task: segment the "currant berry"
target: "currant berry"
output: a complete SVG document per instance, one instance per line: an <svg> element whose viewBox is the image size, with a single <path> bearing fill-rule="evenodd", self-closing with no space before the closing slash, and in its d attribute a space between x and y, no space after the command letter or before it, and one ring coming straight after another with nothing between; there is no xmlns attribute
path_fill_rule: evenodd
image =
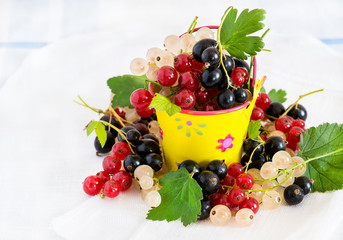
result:
<svg viewBox="0 0 343 240"><path fill-rule="evenodd" d="M141 165L136 168L134 172L134 176L137 181L141 181L140 180L143 176L147 176L152 178L154 176L154 172L152 168L149 166L144 164L142 165Z"/></svg>
<svg viewBox="0 0 343 240"><path fill-rule="evenodd" d="M134 128L138 130L142 136L149 133L149 130L146 124L142 122L137 122L136 124L135 122Z"/></svg>
<svg viewBox="0 0 343 240"><path fill-rule="evenodd" d="M186 53L182 53L175 57L174 62L174 68L175 68L177 72L182 73L190 71L193 69L193 60L190 55Z"/></svg>
<svg viewBox="0 0 343 240"><path fill-rule="evenodd" d="M298 185L303 191L304 195L309 194L307 193L311 192L312 186L312 181L306 177L304 176L300 176L302 177L297 177L294 182L294 184Z"/></svg>
<svg viewBox="0 0 343 240"><path fill-rule="evenodd" d="M128 131L135 129L133 126L126 126L122 128L121 131L126 134L127 134ZM125 141L119 133L117 137L117 138L119 142L123 142Z"/></svg>
<svg viewBox="0 0 343 240"><path fill-rule="evenodd" d="M133 107L137 109L143 109L147 108L150 104L152 100L153 96L150 92L145 89L138 89L133 92L132 93L130 97L130 102Z"/></svg>
<svg viewBox="0 0 343 240"><path fill-rule="evenodd" d="M201 199L201 213L202 214L198 215L198 219L201 220L207 219L210 215L211 210L212 206L211 201L207 199L203 199L202 201Z"/></svg>
<svg viewBox="0 0 343 240"><path fill-rule="evenodd" d="M192 70L195 71L200 71L200 76L201 74L201 70L203 69L204 65L203 63L197 61L197 59L196 61L192 55L191 54L192 64Z"/></svg>
<svg viewBox="0 0 343 240"><path fill-rule="evenodd" d="M93 196L99 194L101 190L103 183L101 179L99 177L95 176L89 176L84 180L83 185L83 189L85 193L91 196Z"/></svg>
<svg viewBox="0 0 343 240"><path fill-rule="evenodd" d="M271 162L267 162L265 163L264 163L260 170L260 175L261 173L262 178L267 179L276 177L278 173L277 167Z"/></svg>
<svg viewBox="0 0 343 240"><path fill-rule="evenodd" d="M287 141L290 143L298 143L300 142L300 138L301 134L304 130L299 127L292 127L289 131L287 135Z"/></svg>
<svg viewBox="0 0 343 240"><path fill-rule="evenodd" d="M203 39L199 41L194 45L192 53L196 61L201 62L202 62L202 60L201 56L204 50L210 47L216 47L217 43L214 39L213 39L207 38L209 39Z"/></svg>
<svg viewBox="0 0 343 240"><path fill-rule="evenodd" d="M145 59L141 58L136 58L132 60L130 64L130 71L135 75L139 76L143 75L147 72L149 67L148 63Z"/></svg>
<svg viewBox="0 0 343 240"><path fill-rule="evenodd" d="M279 136L271 136L273 137L269 137L265 142L265 153L269 156L267 157L272 158L275 153L282 150L285 151L286 149L286 145L283 138Z"/></svg>
<svg viewBox="0 0 343 240"><path fill-rule="evenodd" d="M150 139L156 142L157 143L159 143L159 141L157 137L153 134L149 134L151 133L143 135L143 139Z"/></svg>
<svg viewBox="0 0 343 240"><path fill-rule="evenodd" d="M224 55L223 58L223 63L224 67L228 74L230 76L232 72L235 67L235 63L232 57L228 55ZM224 71L223 74L224 75L225 75Z"/></svg>
<svg viewBox="0 0 343 240"><path fill-rule="evenodd" d="M127 172L123 170L121 170L117 172L112 176L112 180L113 180L119 183L121 191L125 191L129 189L131 187L132 183L132 179L131 175Z"/></svg>
<svg viewBox="0 0 343 240"><path fill-rule="evenodd" d="M202 61L205 65L206 68L213 67L215 67L219 64L220 60L220 54L218 50L214 47L209 47L204 50L201 56Z"/></svg>
<svg viewBox="0 0 343 240"><path fill-rule="evenodd" d="M254 212L249 208L241 208L236 214L235 219L237 224L241 226L247 226L253 223L254 219Z"/></svg>
<svg viewBox="0 0 343 240"><path fill-rule="evenodd" d="M296 104L296 105L292 107L290 111L288 111L287 115L288 115L294 118L295 119L300 119L304 121L306 121L307 117L307 112L304 106L300 104ZM288 108L289 109L291 106Z"/></svg>
<svg viewBox="0 0 343 240"><path fill-rule="evenodd" d="M103 160L102 164L104 171L108 172L110 174L114 174L114 173L119 171L122 165L120 160L114 155L109 155L111 156L106 156Z"/></svg>
<svg viewBox="0 0 343 240"><path fill-rule="evenodd" d="M220 83L222 79L222 73L220 69L216 68L214 69L207 69L202 73L201 78L201 82L202 86L208 89L209 88L213 88L217 87Z"/></svg>
<svg viewBox="0 0 343 240"><path fill-rule="evenodd" d="M261 91L258 95L258 96L255 103L256 107L258 107L262 109L262 110L266 110L269 106L271 104L271 100L268 94L266 93L261 93Z"/></svg>
<svg viewBox="0 0 343 240"><path fill-rule="evenodd" d="M298 156L295 156L291 158L290 163L288 167L288 168L293 168L294 172L293 171L293 176L295 177L299 177L303 175L306 171L306 164L305 164L303 159L302 158ZM295 168L292 167L296 166L294 165L297 164L299 165Z"/></svg>
<svg viewBox="0 0 343 240"><path fill-rule="evenodd" d="M173 67L169 66L164 66L160 68L157 73L157 79L159 84L166 87L170 87L176 83L178 76L177 72Z"/></svg>
<svg viewBox="0 0 343 240"><path fill-rule="evenodd" d="M232 189L231 189L228 196L229 196L229 198L230 202L236 205L239 205L243 203L246 199L245 193L242 189L238 188L234 188Z"/></svg>
<svg viewBox="0 0 343 240"><path fill-rule="evenodd" d="M207 165L206 170L212 171L214 173L218 176L220 180L223 180L227 174L228 169L227 168L226 163L225 165L225 160L213 160Z"/></svg>
<svg viewBox="0 0 343 240"><path fill-rule="evenodd" d="M232 80L233 79L229 78L229 81L228 81L226 76L224 72L222 70L222 79L219 84L218 83L217 89L220 91L224 90L228 88L231 90L233 89L231 88L233 87L230 87L234 85ZM229 88L229 84L230 82L230 86Z"/></svg>
<svg viewBox="0 0 343 240"><path fill-rule="evenodd" d="M145 157L147 155L151 153L156 153L160 154L161 153L160 151L159 144L154 141L155 140L147 139L142 139L142 141L136 146L136 150L137 154L141 156L141 157Z"/></svg>
<svg viewBox="0 0 343 240"><path fill-rule="evenodd" d="M115 143L112 149L112 153L119 159L117 160L124 160L130 153L131 155L131 150L129 146L126 142L119 142Z"/></svg>
<svg viewBox="0 0 343 240"><path fill-rule="evenodd" d="M275 129L281 131L286 134L288 133L292 126L294 119L292 117L288 116L284 116L279 118L275 121Z"/></svg>
<svg viewBox="0 0 343 240"><path fill-rule="evenodd" d="M192 160L184 160L179 166L178 164L178 169L183 168L185 168L189 173L193 173L193 178L197 179L199 175L202 171L202 170L198 164L198 163Z"/></svg>
<svg viewBox="0 0 343 240"><path fill-rule="evenodd" d="M174 54L178 54L180 52L180 48L179 37L176 35L170 35L165 38L164 43L165 48L170 52Z"/></svg>
<svg viewBox="0 0 343 240"><path fill-rule="evenodd" d="M261 168L266 161L267 161L264 155L262 154L257 154L259 155L254 154L252 157L251 162L248 167L248 171L250 169L261 169ZM247 155L244 155L241 159L241 163L244 167L247 164L250 159L251 158Z"/></svg>
<svg viewBox="0 0 343 240"><path fill-rule="evenodd" d="M199 88L200 80L193 72L185 72L181 74L178 81L178 84L181 89L184 88L185 88L193 92L194 92Z"/></svg>
<svg viewBox="0 0 343 240"><path fill-rule="evenodd" d="M233 186L235 182L235 178L233 177L234 176L229 175L225 176L223 180L222 180L220 184L222 185L229 186Z"/></svg>
<svg viewBox="0 0 343 240"><path fill-rule="evenodd" d="M255 107L252 112L252 114L250 120L252 121L263 120L265 115L264 116L264 111L260 108L259 107Z"/></svg>
<svg viewBox="0 0 343 240"><path fill-rule="evenodd" d="M254 183L253 177L250 175L246 173L241 173L241 174L237 176L236 181L236 185L241 188L243 189L250 190Z"/></svg>
<svg viewBox="0 0 343 240"><path fill-rule="evenodd" d="M148 176L144 175L146 176L142 176L139 180L139 182L138 182L141 188L141 189L146 190L151 189L153 186L154 185L154 181L152 177Z"/></svg>
<svg viewBox="0 0 343 240"><path fill-rule="evenodd" d="M237 178L237 176L244 172L244 170L242 164L238 163L233 163L229 165L228 170L228 174L233 177L236 178Z"/></svg>
<svg viewBox="0 0 343 240"><path fill-rule="evenodd" d="M248 138L250 139L245 139L243 143L243 149L245 153L249 156L254 152L254 155L258 155L262 153L263 153L264 147L259 141L252 139Z"/></svg>
<svg viewBox="0 0 343 240"><path fill-rule="evenodd" d="M221 91L218 96L217 101L218 104L221 108L226 109L233 107L233 106L235 102L235 96L233 92L229 89L227 89L222 91Z"/></svg>
<svg viewBox="0 0 343 240"><path fill-rule="evenodd" d="M147 155L146 155L144 159L144 160L153 170L158 171L162 168L163 164L163 160L161 155L156 153L151 153Z"/></svg>
<svg viewBox="0 0 343 240"><path fill-rule="evenodd" d="M185 89L181 89L177 94L176 92L175 99L175 104L182 108L183 109L190 109L195 105L196 101L195 95L194 94L191 90Z"/></svg>
<svg viewBox="0 0 343 240"><path fill-rule="evenodd" d="M110 117L109 115L105 115L101 117L100 120L104 121L111 124L112 125L116 127L120 127L119 126L118 122L113 118L115 117ZM114 138L117 137L118 133L115 129L109 126L107 126L104 124L105 125L105 129L106 131L110 130L114 137ZM110 121L111 118L111 123Z"/></svg>
<svg viewBox="0 0 343 240"><path fill-rule="evenodd" d="M281 103L277 102L272 102L269 106L266 111L266 113L271 121L273 121L278 118L285 112L285 108L284 107Z"/></svg>
<svg viewBox="0 0 343 240"><path fill-rule="evenodd" d="M227 206L223 205L216 205L211 209L210 216L210 220L213 224L222 226L228 224L231 218L231 212L229 208Z"/></svg>
<svg viewBox="0 0 343 240"><path fill-rule="evenodd" d="M96 176L97 177L98 177L102 186L103 186L103 184L109 180L111 179L109 178L111 178L109 173L105 171L101 171L97 173Z"/></svg>
<svg viewBox="0 0 343 240"><path fill-rule="evenodd" d="M234 91L235 99L236 102L241 103L245 103L247 100L247 96L248 98L247 92L242 88L238 88L238 89Z"/></svg>
<svg viewBox="0 0 343 240"><path fill-rule="evenodd" d="M149 118L153 115L154 111L154 108L153 108L147 107L149 108L141 109L136 109L138 115L143 118Z"/></svg>
<svg viewBox="0 0 343 240"><path fill-rule="evenodd" d="M295 119L292 124L292 127L299 127L305 131L306 131L305 124L305 122L301 119Z"/></svg>
<svg viewBox="0 0 343 240"><path fill-rule="evenodd" d="M113 198L119 195L121 189L120 188L120 183L114 180L108 180L104 185L102 192L106 197Z"/></svg>
<svg viewBox="0 0 343 240"><path fill-rule="evenodd" d="M141 136L140 132L136 129L131 129L133 130L129 130L126 135L127 140L134 145L136 145L140 142Z"/></svg>
<svg viewBox="0 0 343 240"><path fill-rule="evenodd" d="M291 162L291 157L289 153L285 151L278 151L273 155L272 160L273 164L279 169L284 169L288 167L289 167L289 163Z"/></svg>
<svg viewBox="0 0 343 240"><path fill-rule="evenodd" d="M202 105L210 100L210 94L208 90L202 87L198 88L195 92L196 102L201 105Z"/></svg>
<svg viewBox="0 0 343 240"><path fill-rule="evenodd" d="M219 110L219 106L216 104L212 102L208 102L204 104L202 110L203 111L215 111Z"/></svg>
<svg viewBox="0 0 343 240"><path fill-rule="evenodd" d="M123 163L126 171L133 174L136 168L141 165L143 164L143 160L139 155L135 155L131 154L126 157Z"/></svg>
<svg viewBox="0 0 343 240"><path fill-rule="evenodd" d="M250 70L250 68L248 63L247 63L243 60L235 58L233 58L233 59L235 63L235 68L244 68L248 73Z"/></svg>
<svg viewBox="0 0 343 240"><path fill-rule="evenodd" d="M97 136L94 141L94 146L98 154L99 153L106 153L110 152L113 146L115 141L115 137L114 136L110 131L106 131L107 137L107 139L103 148Z"/></svg>
<svg viewBox="0 0 343 240"><path fill-rule="evenodd" d="M247 81L249 76L248 72L243 68L237 67L232 71L231 76L231 77L233 81L234 85L239 86L243 84Z"/></svg>
<svg viewBox="0 0 343 240"><path fill-rule="evenodd" d="M216 174L211 171L207 170L203 170L199 175L197 179L196 179L199 185L202 189L204 195L210 195L214 193L218 190L219 186L220 180Z"/></svg>
<svg viewBox="0 0 343 240"><path fill-rule="evenodd" d="M161 203L161 196L159 192L155 190L151 190L153 191L149 191L146 196L145 195L144 201L146 204L148 206L152 208L158 207Z"/></svg>
<svg viewBox="0 0 343 240"><path fill-rule="evenodd" d="M282 201L280 194L276 191L275 190L271 190L269 191L263 195L262 200L263 207L266 209L275 209L279 207L281 205Z"/></svg>
<svg viewBox="0 0 343 240"><path fill-rule="evenodd" d="M284 194L284 198L286 202L290 205L294 205L298 204L302 201L304 197L304 193L302 188L295 184L293 184L285 188Z"/></svg>

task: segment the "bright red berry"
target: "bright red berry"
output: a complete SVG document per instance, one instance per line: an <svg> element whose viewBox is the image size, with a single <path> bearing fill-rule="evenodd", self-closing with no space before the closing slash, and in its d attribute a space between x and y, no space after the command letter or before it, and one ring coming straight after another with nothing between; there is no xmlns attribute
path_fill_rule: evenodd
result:
<svg viewBox="0 0 343 240"><path fill-rule="evenodd" d="M103 184L100 178L96 176L89 176L84 180L83 185L83 189L85 193L91 196L93 196L99 194L101 190Z"/></svg>
<svg viewBox="0 0 343 240"><path fill-rule="evenodd" d="M137 109L143 109L147 108L150 104L152 100L153 96L150 92L145 89L138 89L131 93L130 100L132 106Z"/></svg>
<svg viewBox="0 0 343 240"><path fill-rule="evenodd" d="M137 114L141 117L144 118L149 118L154 112L154 108L153 108L147 107L149 108L141 109L136 109Z"/></svg>
<svg viewBox="0 0 343 240"><path fill-rule="evenodd" d="M304 132L304 130L299 127L292 127L289 131L287 135L287 139L288 143L295 144L295 143L299 143L300 141L300 137L302 132Z"/></svg>
<svg viewBox="0 0 343 240"><path fill-rule="evenodd" d="M204 66L204 64L195 60L193 56L191 55L190 59L191 58L193 62L192 63L192 68L195 70L202 70L202 69Z"/></svg>
<svg viewBox="0 0 343 240"><path fill-rule="evenodd" d="M268 94L266 93L259 93L257 98L256 101L255 105L263 110L266 110L269 106L271 102L271 100Z"/></svg>
<svg viewBox="0 0 343 240"><path fill-rule="evenodd" d="M250 120L255 121L259 120L263 120L264 116L264 112L261 108L257 107L255 107L252 112Z"/></svg>
<svg viewBox="0 0 343 240"><path fill-rule="evenodd" d="M287 148L289 148L295 152L296 152L299 146L299 143L293 143L289 142L287 145Z"/></svg>
<svg viewBox="0 0 343 240"><path fill-rule="evenodd" d="M131 154L131 150L129 146L126 142L116 142L112 148L112 154L116 156L118 160L124 160L127 156Z"/></svg>
<svg viewBox="0 0 343 240"><path fill-rule="evenodd" d="M291 128L293 124L294 119L292 117L288 116L284 116L279 118L275 121L275 129L281 131L286 134L288 133Z"/></svg>
<svg viewBox="0 0 343 240"><path fill-rule="evenodd" d="M183 72L191 71L193 68L193 61L190 55L186 53L182 53L175 57L174 62L174 66L176 70L180 73L185 73Z"/></svg>
<svg viewBox="0 0 343 240"><path fill-rule="evenodd" d="M230 190L229 194L229 198L230 202L236 205L239 205L244 202L246 198L245 193L242 189L238 188L234 188Z"/></svg>
<svg viewBox="0 0 343 240"><path fill-rule="evenodd" d="M102 185L103 186L105 182L108 182L106 181L110 180L110 174L108 172L104 171L101 171L96 174L96 175L99 179L101 181Z"/></svg>
<svg viewBox="0 0 343 240"><path fill-rule="evenodd" d="M297 119L293 121L292 126L293 127L299 127L303 129L305 131L306 131L305 124L305 122L301 119Z"/></svg>
<svg viewBox="0 0 343 240"><path fill-rule="evenodd" d="M235 178L239 177L237 176L244 172L242 164L238 163L233 163L229 165L228 170L228 174L233 177Z"/></svg>
<svg viewBox="0 0 343 240"><path fill-rule="evenodd" d="M176 92L175 99L175 104L182 108L183 109L190 109L194 106L196 101L195 96L193 92L187 89L181 89L177 94Z"/></svg>
<svg viewBox="0 0 343 240"><path fill-rule="evenodd" d="M120 184L121 191L125 191L129 189L131 187L132 183L132 179L131 175L127 172L123 170L120 170L120 171L116 173L112 176L112 180L119 182Z"/></svg>
<svg viewBox="0 0 343 240"><path fill-rule="evenodd" d="M227 175L221 182L220 184L222 185L229 186L233 186L235 182L235 178L233 176L229 175Z"/></svg>
<svg viewBox="0 0 343 240"><path fill-rule="evenodd" d="M108 172L110 174L114 174L114 173L119 171L121 167L121 160L118 159L116 155L110 155L105 157L102 164L103 166L104 171Z"/></svg>
<svg viewBox="0 0 343 240"><path fill-rule="evenodd" d="M254 183L253 177L250 175L246 173L241 173L241 174L237 176L236 181L236 185L241 188L244 189L248 190L251 189Z"/></svg>
<svg viewBox="0 0 343 240"><path fill-rule="evenodd" d="M218 105L216 103L210 102L206 102L208 103L203 104L202 111L216 111L220 109Z"/></svg>
<svg viewBox="0 0 343 240"><path fill-rule="evenodd" d="M198 89L200 83L200 79L192 72L185 72L181 74L178 81L178 84L180 88L185 88L190 90L194 92Z"/></svg>
<svg viewBox="0 0 343 240"><path fill-rule="evenodd" d="M159 83L163 86L169 87L175 84L177 80L178 76L178 74L176 70L173 67L169 66L163 66L158 70L157 74L157 78L158 82Z"/></svg>
<svg viewBox="0 0 343 240"><path fill-rule="evenodd" d="M209 101L210 99L210 94L208 90L202 87L198 88L195 92L196 102L201 105Z"/></svg>
<svg viewBox="0 0 343 240"><path fill-rule="evenodd" d="M248 79L249 75L246 69L238 67L234 69L231 74L231 78L234 84L234 85L239 86L245 83Z"/></svg>
<svg viewBox="0 0 343 240"><path fill-rule="evenodd" d="M120 183L117 183L119 182L112 180L108 180L104 185L103 190L102 188L102 193L107 197L112 198L117 197L120 192L121 188L120 187Z"/></svg>
<svg viewBox="0 0 343 240"><path fill-rule="evenodd" d="M259 204L257 200L251 197L250 198L245 200L240 206L239 204L239 209L246 208L247 208L251 209L254 213L255 215L258 212L259 208Z"/></svg>

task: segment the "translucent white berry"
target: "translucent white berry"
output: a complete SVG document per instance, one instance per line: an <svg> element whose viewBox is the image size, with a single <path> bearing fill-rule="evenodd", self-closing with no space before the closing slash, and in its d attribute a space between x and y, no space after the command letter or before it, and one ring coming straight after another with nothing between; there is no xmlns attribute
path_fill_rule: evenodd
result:
<svg viewBox="0 0 343 240"><path fill-rule="evenodd" d="M286 136L282 131L276 130L275 131L271 131L267 136L267 138L274 136L279 136L283 138L285 142L286 140Z"/></svg>
<svg viewBox="0 0 343 240"><path fill-rule="evenodd" d="M134 122L140 120L141 118L137 113L135 109L128 109L125 114L125 119L130 122Z"/></svg>
<svg viewBox="0 0 343 240"><path fill-rule="evenodd" d="M290 163L288 167L288 169L295 166L297 164L301 164L298 167L294 168L294 171L293 176L295 177L299 177L303 175L306 171L306 164L302 158L298 156L294 156L293 158L292 156Z"/></svg>
<svg viewBox="0 0 343 240"><path fill-rule="evenodd" d="M137 181L140 181L141 177L146 176L148 176L152 178L154 176L154 172L152 168L148 165L141 165L137 167L134 172L134 176Z"/></svg>
<svg viewBox="0 0 343 240"><path fill-rule="evenodd" d="M264 191L253 191L255 192L250 192L249 194L249 198L251 197L255 199L260 203L262 203L262 198L264 194ZM251 190L263 190L263 189L260 185L255 183L252 187Z"/></svg>
<svg viewBox="0 0 343 240"><path fill-rule="evenodd" d="M292 149L288 148L286 148L286 151L292 156L290 157L296 156L296 154Z"/></svg>
<svg viewBox="0 0 343 240"><path fill-rule="evenodd" d="M279 151L273 155L272 160L272 161L277 168L280 169L284 169L288 167L291 160L291 157L289 153L285 151Z"/></svg>
<svg viewBox="0 0 343 240"><path fill-rule="evenodd" d="M179 37L175 35L170 35L166 37L164 41L164 45L167 50L175 55L178 55L180 52L180 44Z"/></svg>
<svg viewBox="0 0 343 240"><path fill-rule="evenodd" d="M275 187L278 183L276 180L269 180L271 181L267 180L269 181L264 181L262 185L262 188L265 189L270 189Z"/></svg>
<svg viewBox="0 0 343 240"><path fill-rule="evenodd" d="M192 52L193 48L194 44L195 46L196 41L194 36L190 34L187 33L187 34L182 35L180 38L180 47L183 51L184 52Z"/></svg>
<svg viewBox="0 0 343 240"><path fill-rule="evenodd" d="M130 66L130 70L132 73L133 74L139 76L143 75L147 73L149 67L148 63L145 59L141 58L136 58L132 60Z"/></svg>
<svg viewBox="0 0 343 240"><path fill-rule="evenodd" d="M229 208L227 206L223 205L216 205L211 209L210 216L210 220L213 224L218 225L225 225L229 223L231 216L231 212Z"/></svg>
<svg viewBox="0 0 343 240"><path fill-rule="evenodd" d="M277 181L280 183L282 183L281 186L286 187L293 184L295 179L293 175L290 176L291 172L287 172L289 173L285 173L281 175L277 178Z"/></svg>
<svg viewBox="0 0 343 240"><path fill-rule="evenodd" d="M264 194L264 196L262 198L262 203L264 208L267 209L275 209L281 205L282 199L280 195L277 191L273 190L271 190Z"/></svg>
<svg viewBox="0 0 343 240"><path fill-rule="evenodd" d="M157 55L161 52L162 52L164 51L159 48L155 47L148 49L148 50L146 54L146 58L148 62L153 63L155 62L155 59Z"/></svg>
<svg viewBox="0 0 343 240"><path fill-rule="evenodd" d="M154 184L154 180L151 177L147 176L142 176L139 181L140 187L144 190L150 189Z"/></svg>
<svg viewBox="0 0 343 240"><path fill-rule="evenodd" d="M147 206L152 207L156 207L160 205L161 201L161 196L158 191L154 190L149 192L148 191L147 195L146 195L144 200Z"/></svg>
<svg viewBox="0 0 343 240"><path fill-rule="evenodd" d="M276 176L277 176L278 173L277 168L272 162L267 162L263 164L260 170L260 175L261 173L262 178L267 179L272 178Z"/></svg>
<svg viewBox="0 0 343 240"><path fill-rule="evenodd" d="M174 66L174 58L173 54L168 51L161 51L156 55L155 60L156 66L160 68L164 66Z"/></svg>
<svg viewBox="0 0 343 240"><path fill-rule="evenodd" d="M247 173L253 177L254 181L254 183L256 183L260 185L262 185L262 182L261 181L257 181L254 179L262 179L262 177L260 173L260 170L255 168L252 168L248 170Z"/></svg>
<svg viewBox="0 0 343 240"><path fill-rule="evenodd" d="M203 39L208 38L214 39L214 33L210 28L206 27L203 27L199 29L195 34L195 40L198 41Z"/></svg>
<svg viewBox="0 0 343 240"><path fill-rule="evenodd" d="M254 220L254 213L251 209L247 208L241 208L236 214L235 219L237 224L241 226L246 226L252 224Z"/></svg>
<svg viewBox="0 0 343 240"><path fill-rule="evenodd" d="M152 81L157 81L157 73L159 69L155 64L151 64L150 63L149 68L146 74L147 78Z"/></svg>

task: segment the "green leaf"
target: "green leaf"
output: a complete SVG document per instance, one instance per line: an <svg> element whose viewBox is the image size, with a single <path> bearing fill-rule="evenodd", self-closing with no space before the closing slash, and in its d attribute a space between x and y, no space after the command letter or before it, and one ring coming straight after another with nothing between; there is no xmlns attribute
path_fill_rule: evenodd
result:
<svg viewBox="0 0 343 240"><path fill-rule="evenodd" d="M118 76L108 79L107 84L111 90L111 91L114 95L112 102L112 107L115 107L114 108L118 106L122 107L127 106L131 106L130 101L130 96L133 91L137 89L145 87L144 86L144 81L147 77L145 75L141 76L128 75L124 75L122 76Z"/></svg>
<svg viewBox="0 0 343 240"><path fill-rule="evenodd" d="M266 91L264 87L262 86L260 90L260 92L265 93L266 93Z"/></svg>
<svg viewBox="0 0 343 240"><path fill-rule="evenodd" d="M301 134L301 140L299 145L300 151L298 155L305 160L315 158L315 159L307 163L307 169L305 175L309 178L314 180L313 187L313 192L323 192L341 189L343 188L343 125L335 123L331 124L325 123L316 127L311 127Z"/></svg>
<svg viewBox="0 0 343 240"><path fill-rule="evenodd" d="M286 95L287 95L286 91L281 89L277 90L275 89L271 89L273 90L270 90L268 94L272 102L278 102L283 103L287 100Z"/></svg>
<svg viewBox="0 0 343 240"><path fill-rule="evenodd" d="M148 106L150 107L160 111L166 111L169 116L172 116L178 112L182 111L180 110L182 109L178 106L174 104L166 97L160 94L156 93L154 94L157 95L153 98L151 104Z"/></svg>
<svg viewBox="0 0 343 240"><path fill-rule="evenodd" d="M248 134L250 139L253 139L258 138L261 132L260 129L262 125L261 126L261 121L259 120L255 121L250 121L249 125L248 126Z"/></svg>
<svg viewBox="0 0 343 240"><path fill-rule="evenodd" d="M107 140L107 135L104 124L99 121L93 121L89 123L87 127L87 136L89 136L94 130L99 140L102 147L104 147L105 144Z"/></svg>
<svg viewBox="0 0 343 240"><path fill-rule="evenodd" d="M148 212L147 219L162 221L163 220L172 221L176 220L180 218L184 226L186 226L192 223L197 221L197 216L201 214L201 203L200 201L203 197L201 188L195 180L191 176L185 168L181 168L176 171L172 171L166 174L160 179L160 183L162 187L159 191L161 198L161 203L157 208L152 209Z"/></svg>
<svg viewBox="0 0 343 240"><path fill-rule="evenodd" d="M222 27L220 31L220 41L223 47L233 56L242 59L247 59L247 54L253 56L257 54L257 52L261 51L264 46L264 44L261 37L255 36L247 36L263 29L265 25L261 22L265 17L265 10L261 9L255 9L250 11L247 9L243 10L237 18L237 9L230 7L226 11L223 17L225 17Z"/></svg>

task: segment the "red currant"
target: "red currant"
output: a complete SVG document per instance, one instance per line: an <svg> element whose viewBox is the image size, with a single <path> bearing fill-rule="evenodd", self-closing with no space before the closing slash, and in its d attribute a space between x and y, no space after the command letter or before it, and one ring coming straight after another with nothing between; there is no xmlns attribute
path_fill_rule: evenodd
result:
<svg viewBox="0 0 343 240"><path fill-rule="evenodd" d="M112 180L108 180L104 185L103 190L102 188L102 193L107 197L112 198L117 197L120 192L121 188L120 187L120 183L117 183L119 182Z"/></svg>
<svg viewBox="0 0 343 240"><path fill-rule="evenodd" d="M297 119L293 121L292 126L292 127L296 127L294 126L302 128L305 132L306 128L305 127L305 122L301 119Z"/></svg>
<svg viewBox="0 0 343 240"><path fill-rule="evenodd" d="M134 108L139 109L143 109L147 108L150 104L152 100L153 96L150 92L145 89L137 89L131 94L130 99L131 104Z"/></svg>
<svg viewBox="0 0 343 240"><path fill-rule="evenodd" d="M295 143L299 143L300 141L300 136L303 131L304 133L304 130L299 127L292 127L289 131L287 135L287 139L288 143L295 144Z"/></svg>
<svg viewBox="0 0 343 240"><path fill-rule="evenodd" d="M244 202L246 198L245 193L242 189L238 188L234 188L232 189L231 189L228 196L229 196L229 198L230 202L236 205L239 205Z"/></svg>
<svg viewBox="0 0 343 240"><path fill-rule="evenodd" d="M245 83L248 79L249 75L246 69L238 67L234 69L231 74L231 78L234 84L234 85L239 86Z"/></svg>
<svg viewBox="0 0 343 240"><path fill-rule="evenodd" d="M213 97L217 96L220 92L218 88L210 88L212 89L207 89L209 92L211 97Z"/></svg>
<svg viewBox="0 0 343 240"><path fill-rule="evenodd" d="M230 175L229 175L225 176L225 178L221 181L221 185L232 186L233 186L235 182L235 178Z"/></svg>
<svg viewBox="0 0 343 240"><path fill-rule="evenodd" d="M114 174L114 173L119 171L121 167L121 160L120 160L114 155L110 155L105 157L102 164L103 166L104 171L108 172L110 174Z"/></svg>
<svg viewBox="0 0 343 240"><path fill-rule="evenodd" d="M275 121L275 129L281 131L286 134L288 133L292 126L292 124L294 120L292 117L288 116L284 116L279 118Z"/></svg>
<svg viewBox="0 0 343 240"><path fill-rule="evenodd" d="M256 101L255 105L263 110L266 110L269 106L271 102L271 100L268 94L266 93L259 93L257 98Z"/></svg>
<svg viewBox="0 0 343 240"><path fill-rule="evenodd" d="M176 92L175 99L175 104L179 106L183 109L190 109L194 106L196 101L195 96L193 92L187 89L181 89L177 94Z"/></svg>
<svg viewBox="0 0 343 240"><path fill-rule="evenodd" d="M185 88L190 90L194 92L195 91L198 89L200 83L200 79L192 72L185 72L181 74L178 81L178 84L180 88Z"/></svg>
<svg viewBox="0 0 343 240"><path fill-rule="evenodd" d="M110 181L110 174L108 172L104 171L101 171L96 174L96 175L100 180L102 184L103 187L104 183L108 181L109 179Z"/></svg>
<svg viewBox="0 0 343 240"><path fill-rule="evenodd" d="M129 189L131 187L132 183L132 179L131 175L127 172L123 170L120 170L120 171L116 173L112 176L112 180L116 181L120 183L120 187L121 191L125 191Z"/></svg>
<svg viewBox="0 0 343 240"><path fill-rule="evenodd" d="M264 116L264 112L261 108L257 107L255 107L252 112L250 120L255 121L259 120L263 120Z"/></svg>
<svg viewBox="0 0 343 240"><path fill-rule="evenodd" d="M178 76L178 74L176 70L173 67L169 66L163 66L158 70L157 74L157 78L158 82L159 83L163 86L169 87L175 84L177 80Z"/></svg>
<svg viewBox="0 0 343 240"><path fill-rule="evenodd" d="M204 64L195 60L193 56L194 55L191 55L190 59L191 58L193 62L192 61L192 66L194 70L202 70L202 69L204 66Z"/></svg>
<svg viewBox="0 0 343 240"><path fill-rule="evenodd" d="M175 57L174 64L175 69L180 73L185 73L183 72L191 71L193 68L193 61L190 55L186 53L182 53Z"/></svg>
<svg viewBox="0 0 343 240"><path fill-rule="evenodd" d="M240 206L239 204L239 209L246 208L247 208L251 209L254 213L255 215L258 212L259 208L259 204L257 200L251 197L250 198L245 200Z"/></svg>
<svg viewBox="0 0 343 240"><path fill-rule="evenodd" d="M119 142L115 143L112 149L112 154L116 156L118 160L124 160L127 156L131 154L131 150L129 146L126 142Z"/></svg>
<svg viewBox="0 0 343 240"><path fill-rule="evenodd" d="M241 173L241 174L237 176L236 181L236 185L241 188L244 189L248 190L251 189L254 183L253 177L250 175L246 173Z"/></svg>
<svg viewBox="0 0 343 240"><path fill-rule="evenodd" d="M287 148L289 148L295 152L296 152L299 146L299 143L293 143L289 142L287 145Z"/></svg>
<svg viewBox="0 0 343 240"><path fill-rule="evenodd" d="M208 90L202 87L198 88L195 92L195 95L197 103L201 105L209 101L210 99L210 95Z"/></svg>
<svg viewBox="0 0 343 240"><path fill-rule="evenodd" d="M154 112L154 108L153 108L147 107L149 108L141 109L137 109L136 111L139 116L143 118L147 118L151 117L151 116Z"/></svg>
<svg viewBox="0 0 343 240"><path fill-rule="evenodd" d="M89 176L84 180L83 185L83 189L85 193L91 196L93 196L99 194L101 190L103 184L100 178L96 176Z"/></svg>
<svg viewBox="0 0 343 240"><path fill-rule="evenodd" d="M235 178L239 177L237 176L244 172L242 164L238 163L233 163L229 165L228 170L228 174L233 177Z"/></svg>
<svg viewBox="0 0 343 240"><path fill-rule="evenodd" d="M216 111L220 109L218 105L215 103L212 102L208 102L204 104L202 108L202 111Z"/></svg>

